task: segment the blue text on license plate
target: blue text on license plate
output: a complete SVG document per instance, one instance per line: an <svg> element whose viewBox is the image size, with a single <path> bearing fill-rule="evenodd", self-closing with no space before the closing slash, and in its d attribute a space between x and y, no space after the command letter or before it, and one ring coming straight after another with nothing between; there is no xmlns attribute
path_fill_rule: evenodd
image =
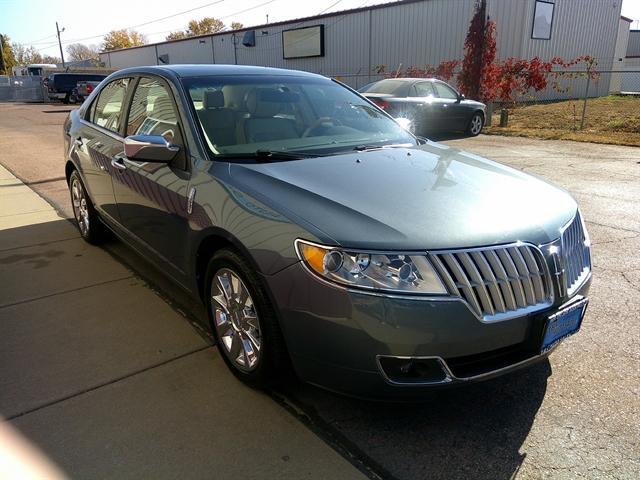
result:
<svg viewBox="0 0 640 480"><path fill-rule="evenodd" d="M542 345L542 352L547 351L562 339L574 333L579 329L589 299L585 298L559 311L548 318L544 337Z"/></svg>

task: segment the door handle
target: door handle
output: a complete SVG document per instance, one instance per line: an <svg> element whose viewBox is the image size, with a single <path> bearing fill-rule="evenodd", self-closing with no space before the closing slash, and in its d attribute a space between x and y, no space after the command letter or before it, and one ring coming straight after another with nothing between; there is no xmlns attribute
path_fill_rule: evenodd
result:
<svg viewBox="0 0 640 480"><path fill-rule="evenodd" d="M111 162L112 167L113 167L119 170L126 170L126 166L124 162L124 158L119 155L115 155L117 156L112 157Z"/></svg>

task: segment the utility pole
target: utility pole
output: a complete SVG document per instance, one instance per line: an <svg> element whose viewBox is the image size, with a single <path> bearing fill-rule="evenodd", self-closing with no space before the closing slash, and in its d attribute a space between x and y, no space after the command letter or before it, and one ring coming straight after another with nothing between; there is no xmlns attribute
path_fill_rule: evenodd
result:
<svg viewBox="0 0 640 480"><path fill-rule="evenodd" d="M6 68L4 56L4 38L2 34L0 34L0 75L5 73L5 68Z"/></svg>
<svg viewBox="0 0 640 480"><path fill-rule="evenodd" d="M65 31L64 26L60 31L58 24L58 22L56 22L56 29L60 52L61 55L62 67L65 68L65 62L64 58L63 49L61 43L60 33Z"/></svg>

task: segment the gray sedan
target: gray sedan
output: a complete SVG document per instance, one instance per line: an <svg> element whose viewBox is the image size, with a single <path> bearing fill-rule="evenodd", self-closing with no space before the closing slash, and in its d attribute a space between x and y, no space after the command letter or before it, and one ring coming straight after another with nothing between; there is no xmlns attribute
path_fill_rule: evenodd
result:
<svg viewBox="0 0 640 480"><path fill-rule="evenodd" d="M161 269L207 308L211 331L230 370L249 386L267 387L285 378L292 369L301 379L337 391L379 398L414 396L432 388L489 378L543 360L564 338L578 331L587 305L591 275L590 242L577 204L568 193L531 176L477 156L415 137L383 111L340 83L309 73L269 68L213 65L173 66L129 68L110 75L68 119L64 127L66 174L78 227L86 241L99 244L108 228Z"/></svg>
<svg viewBox="0 0 640 480"><path fill-rule="evenodd" d="M410 121L411 130L418 135L427 136L434 133L451 132L464 132L471 136L476 136L481 133L486 117L486 107L483 103L466 98L450 85L437 79L395 78L381 80L369 84L359 89L360 93L373 102L392 116Z"/></svg>

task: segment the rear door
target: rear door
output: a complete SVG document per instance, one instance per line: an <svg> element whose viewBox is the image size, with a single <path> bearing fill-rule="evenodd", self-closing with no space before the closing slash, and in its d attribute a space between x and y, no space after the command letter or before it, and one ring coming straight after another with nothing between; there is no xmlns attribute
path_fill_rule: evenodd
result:
<svg viewBox="0 0 640 480"><path fill-rule="evenodd" d="M126 127L126 135L160 135L173 144L180 146L180 152L170 164L135 161L122 156L114 176L114 187L121 223L136 240L170 266L175 267L179 276L185 273L189 227L187 215L187 202L190 174L190 169L181 122L171 89L163 79L153 76L139 77L131 102Z"/></svg>
<svg viewBox="0 0 640 480"><path fill-rule="evenodd" d="M112 182L112 177L117 170L111 163L123 153L123 138L120 132L123 125L125 102L131 82L131 78L120 78L111 81L101 90L90 106L82 123L82 127L71 140L75 144L80 160L80 165L87 190L95 206L107 220L117 221L119 217Z"/></svg>

